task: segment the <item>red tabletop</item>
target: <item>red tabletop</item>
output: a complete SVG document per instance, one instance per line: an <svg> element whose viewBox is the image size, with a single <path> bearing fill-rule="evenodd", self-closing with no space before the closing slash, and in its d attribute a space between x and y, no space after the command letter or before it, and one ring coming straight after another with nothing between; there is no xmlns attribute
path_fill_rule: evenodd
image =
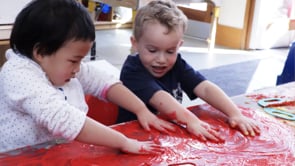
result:
<svg viewBox="0 0 295 166"><path fill-rule="evenodd" d="M161 133L155 130L147 132L142 129L137 121L129 122L111 126L113 128L125 134L126 136L140 140L153 140L161 145L165 148L165 152L160 155L136 155L126 154L114 149L103 147L90 145L74 142L56 145L48 149L39 149L27 148L22 151L17 151L17 154L0 154L0 165L91 165L126 165L130 166L161 165L241 165L295 165L294 149L295 145L294 129L291 124L294 122L286 122L275 118L263 112L256 102L260 97L277 96L285 97L291 99L295 96L290 89L295 89L295 83L283 86L262 90L254 93L238 96L233 98L242 110L243 114L256 120L260 127L262 132L259 136L253 137L246 137L238 131L231 128L226 123L227 119L223 114L206 104L189 108L201 119L218 128L220 134L226 141L222 143L202 142L192 136L181 126L177 126L177 132L168 134Z"/></svg>

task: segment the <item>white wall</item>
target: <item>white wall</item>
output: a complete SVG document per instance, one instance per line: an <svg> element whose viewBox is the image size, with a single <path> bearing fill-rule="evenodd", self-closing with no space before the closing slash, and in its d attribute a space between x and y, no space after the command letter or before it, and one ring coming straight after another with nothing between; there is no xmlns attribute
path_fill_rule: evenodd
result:
<svg viewBox="0 0 295 166"><path fill-rule="evenodd" d="M15 18L20 11L30 0L0 0L0 24L12 24L14 22Z"/></svg>
<svg viewBox="0 0 295 166"><path fill-rule="evenodd" d="M224 1L220 1L220 12L219 17L218 24L236 28L242 29L244 25L244 21L246 6L246 1L248 0L222 0Z"/></svg>
<svg viewBox="0 0 295 166"><path fill-rule="evenodd" d="M247 0L213 0L215 3L219 8L219 15L218 24L236 28L238 28L242 29L244 25L244 20ZM209 37L210 31L210 24L197 21L189 20L188 31L187 29L186 35L198 38L205 39Z"/></svg>

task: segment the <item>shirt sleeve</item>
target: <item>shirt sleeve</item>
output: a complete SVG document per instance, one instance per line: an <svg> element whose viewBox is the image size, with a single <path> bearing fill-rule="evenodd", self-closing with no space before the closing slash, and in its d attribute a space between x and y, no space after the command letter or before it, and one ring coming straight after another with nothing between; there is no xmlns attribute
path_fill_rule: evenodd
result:
<svg viewBox="0 0 295 166"><path fill-rule="evenodd" d="M97 97L98 98L105 101L107 100L107 92L109 88L113 85L117 83L122 83L119 79L119 71L110 64L106 62L96 62L92 63L88 62L89 63L81 63L81 65L80 72L76 75L79 80L83 88L85 94L90 94Z"/></svg>
<svg viewBox="0 0 295 166"><path fill-rule="evenodd" d="M177 60L177 61L175 65L175 68L179 68L176 70L180 73L176 74L178 75L180 80L181 86L183 90L191 100L196 98L197 97L194 93L194 88L199 85L202 81L206 80L206 79L202 74L197 71L191 66L183 59L182 60L180 53Z"/></svg>

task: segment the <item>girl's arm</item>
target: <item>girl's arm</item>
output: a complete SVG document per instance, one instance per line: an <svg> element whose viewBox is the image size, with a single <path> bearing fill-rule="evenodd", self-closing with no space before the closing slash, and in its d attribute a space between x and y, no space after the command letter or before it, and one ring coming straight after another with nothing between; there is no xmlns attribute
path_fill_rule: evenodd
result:
<svg viewBox="0 0 295 166"><path fill-rule="evenodd" d="M105 146L119 149L124 152L128 153L141 154L148 154L152 153L153 154L161 153L164 151L163 150L160 145L158 145L150 141L142 142L132 139L130 139L125 136L121 133L109 127L103 125L88 117L87 117L81 131L80 132L76 138L76 140L82 142L90 144L97 145Z"/></svg>

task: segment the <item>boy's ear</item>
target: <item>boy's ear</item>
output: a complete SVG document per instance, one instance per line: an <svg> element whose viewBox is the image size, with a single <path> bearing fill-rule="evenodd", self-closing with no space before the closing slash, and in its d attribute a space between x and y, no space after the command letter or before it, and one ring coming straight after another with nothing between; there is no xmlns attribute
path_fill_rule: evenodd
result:
<svg viewBox="0 0 295 166"><path fill-rule="evenodd" d="M131 36L130 39L132 45L131 48L131 52L132 54L137 52L138 51L137 48L137 42L134 36Z"/></svg>
<svg viewBox="0 0 295 166"><path fill-rule="evenodd" d="M132 46L133 46L137 47L137 42L134 36L131 36L130 39Z"/></svg>
<svg viewBox="0 0 295 166"><path fill-rule="evenodd" d="M184 41L185 40L181 40L179 44L179 48L180 47L183 45Z"/></svg>
<svg viewBox="0 0 295 166"><path fill-rule="evenodd" d="M135 42L135 38L136 37L132 36L130 38L131 43L133 44Z"/></svg>

